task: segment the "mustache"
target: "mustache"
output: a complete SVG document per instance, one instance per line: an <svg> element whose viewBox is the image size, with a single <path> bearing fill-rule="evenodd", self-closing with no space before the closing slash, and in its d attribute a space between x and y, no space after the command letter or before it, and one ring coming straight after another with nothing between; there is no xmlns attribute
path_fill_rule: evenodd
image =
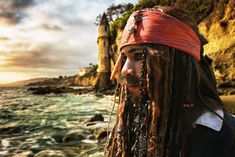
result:
<svg viewBox="0 0 235 157"><path fill-rule="evenodd" d="M127 76L123 78L123 83L129 85L139 85L139 78L136 76Z"/></svg>

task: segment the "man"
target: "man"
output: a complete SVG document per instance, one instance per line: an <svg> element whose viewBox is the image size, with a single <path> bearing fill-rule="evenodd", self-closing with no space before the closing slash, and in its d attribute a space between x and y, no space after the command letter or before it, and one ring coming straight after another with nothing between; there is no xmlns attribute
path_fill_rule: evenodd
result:
<svg viewBox="0 0 235 157"><path fill-rule="evenodd" d="M196 23L184 12L173 7L155 6L157 7L145 9L135 12L131 15L123 32L121 42L120 53L111 78L117 73L119 73L120 90L119 103L116 122L105 149L105 156L126 157L136 156L141 157L151 156L162 157L235 157L234 130L234 121L231 115L226 112L220 99L216 91L216 84L215 79L208 62L208 58L203 56L203 45L207 42L199 32Z"/></svg>

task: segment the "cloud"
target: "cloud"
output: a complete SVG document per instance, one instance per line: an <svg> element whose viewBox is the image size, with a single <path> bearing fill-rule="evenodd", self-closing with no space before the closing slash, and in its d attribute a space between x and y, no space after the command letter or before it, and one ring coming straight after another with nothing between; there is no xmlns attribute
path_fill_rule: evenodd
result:
<svg viewBox="0 0 235 157"><path fill-rule="evenodd" d="M136 0L129 0L128 2L125 0L114 0L114 4L119 4L128 3L132 3L132 4L136 3Z"/></svg>
<svg viewBox="0 0 235 157"><path fill-rule="evenodd" d="M25 16L24 11L24 9L28 7L33 5L34 4L34 0L1 0L0 3L0 21L5 24L9 24L11 25L19 23L22 17L23 18Z"/></svg>
<svg viewBox="0 0 235 157"><path fill-rule="evenodd" d="M63 30L60 26L56 25L53 25L43 24L42 23L41 28L49 31L62 31Z"/></svg>
<svg viewBox="0 0 235 157"><path fill-rule="evenodd" d="M66 56L63 57L55 51L51 45L45 44L41 46L31 50L22 52L19 51L18 53L17 51L10 53L5 53L6 61L5 65L2 65L8 68L16 68L33 69L37 68L39 69L44 68L48 68L52 69L54 68L58 69L63 67L63 66L66 62Z"/></svg>
<svg viewBox="0 0 235 157"><path fill-rule="evenodd" d="M9 38L4 36L0 36L0 41L5 41L9 40Z"/></svg>
<svg viewBox="0 0 235 157"><path fill-rule="evenodd" d="M22 69L26 71L34 69L36 71L43 69L49 69L63 73L66 71L77 71L78 67L86 66L90 63L96 63L97 57L97 53L92 52L86 48L79 50L76 46L77 41L72 42L70 41L59 41L56 43L41 43L37 45L29 45L26 43L18 43L19 47L22 47L10 52L1 52L0 55L4 56L6 62L0 66L5 69ZM27 44L29 49L23 49ZM84 46L86 47L90 44L88 44Z"/></svg>

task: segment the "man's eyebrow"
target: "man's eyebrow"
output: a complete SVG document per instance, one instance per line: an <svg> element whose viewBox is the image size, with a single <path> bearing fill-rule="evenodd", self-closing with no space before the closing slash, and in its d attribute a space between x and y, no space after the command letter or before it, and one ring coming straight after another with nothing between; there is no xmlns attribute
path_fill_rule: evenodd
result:
<svg viewBox="0 0 235 157"><path fill-rule="evenodd" d="M131 48L127 50L127 51L131 53L137 51L142 50L142 48Z"/></svg>

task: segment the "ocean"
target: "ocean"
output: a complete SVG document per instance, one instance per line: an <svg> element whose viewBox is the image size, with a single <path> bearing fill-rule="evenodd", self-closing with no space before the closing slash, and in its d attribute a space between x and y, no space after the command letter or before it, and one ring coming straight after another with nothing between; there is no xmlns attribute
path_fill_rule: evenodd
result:
<svg viewBox="0 0 235 157"><path fill-rule="evenodd" d="M26 157L33 156L38 157L47 155L50 156L57 155L55 156L76 157L100 157L104 156L103 153L104 143L96 139L92 129L86 125L86 121L96 114L102 114L104 118L103 126L107 126L109 118L109 114L112 108L113 102L113 96L103 96L99 97L92 95L59 94L38 95L34 95L27 91L27 88L2 88L0 90L0 156Z"/></svg>

